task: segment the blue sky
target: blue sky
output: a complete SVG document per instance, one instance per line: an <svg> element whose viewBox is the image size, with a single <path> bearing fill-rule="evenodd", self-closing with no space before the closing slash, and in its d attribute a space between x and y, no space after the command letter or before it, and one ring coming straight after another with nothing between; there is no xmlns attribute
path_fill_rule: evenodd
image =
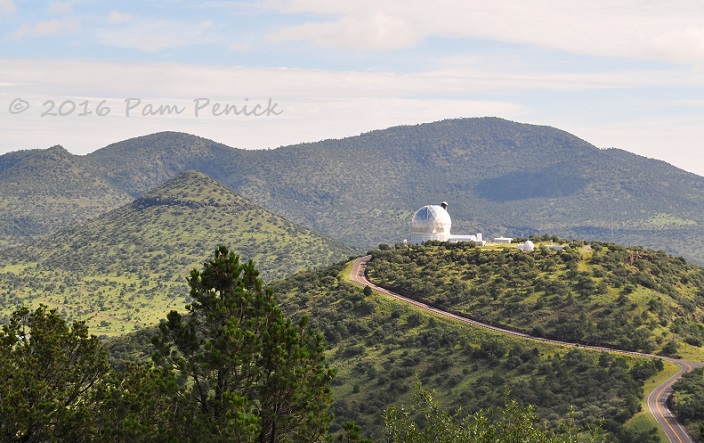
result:
<svg viewBox="0 0 704 443"><path fill-rule="evenodd" d="M357 0L353 2L322 0L205 1L154 0L109 2L85 0L70 1L0 0L0 152L60 145L80 155L127 138L167 130L192 133L240 148L257 149L354 135L374 129L462 117L497 116L515 121L559 127L600 147L618 147L704 175L704 155L699 151L704 135L704 1L608 0L577 1L533 0L475 1Z"/></svg>

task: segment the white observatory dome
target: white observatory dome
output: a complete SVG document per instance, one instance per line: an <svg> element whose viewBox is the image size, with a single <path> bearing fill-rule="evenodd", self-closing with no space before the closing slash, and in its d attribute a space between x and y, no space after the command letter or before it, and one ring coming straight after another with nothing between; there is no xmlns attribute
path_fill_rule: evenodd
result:
<svg viewBox="0 0 704 443"><path fill-rule="evenodd" d="M532 241L528 240L524 243L524 247L523 250L527 252L533 252L534 250L534 244Z"/></svg>
<svg viewBox="0 0 704 443"><path fill-rule="evenodd" d="M451 219L446 209L438 205L428 205L419 209L415 214L411 222L412 235L411 239L412 243L418 244L430 240L447 241L450 239Z"/></svg>

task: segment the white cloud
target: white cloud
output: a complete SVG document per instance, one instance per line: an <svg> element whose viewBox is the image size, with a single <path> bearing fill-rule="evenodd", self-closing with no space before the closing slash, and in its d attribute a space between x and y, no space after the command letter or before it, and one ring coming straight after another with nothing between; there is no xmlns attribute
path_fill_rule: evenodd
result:
<svg viewBox="0 0 704 443"><path fill-rule="evenodd" d="M704 87L704 77L691 72L683 76L674 70L565 74L500 70L501 66L466 63L419 73L399 74L385 72L329 71L310 69L200 66L171 63L124 63L93 61L0 59L0 132L5 135L0 142L0 152L23 148L44 148L60 142L72 152L85 153L126 138L166 130L182 131L206 137L240 148L263 148L345 136L401 124L414 124L447 118L493 116L560 127L599 146L617 146L645 155L661 158L704 174L704 161L697 163L688 160L704 133L700 120L661 117L661 124L656 117L630 116L636 111L673 106L689 109L700 104L696 96L682 104L670 100L630 103L618 100L618 91L667 85L667 80L677 76L679 86L697 90ZM209 107L196 119L193 100L202 97L221 104L266 103L270 97L284 112L279 116L258 118L208 116ZM85 100L93 112L102 99L112 111L108 117L88 116L40 117L44 102L50 99L58 103L68 100L78 103ZM608 104L575 102L542 104L535 100L526 100L524 95L571 94L591 91L616 90ZM187 109L182 115L142 116L139 110L148 105L176 105ZM25 99L33 107L19 115L10 115L6 110L14 98ZM142 104L127 118L125 98L141 98Z"/></svg>
<svg viewBox="0 0 704 443"><path fill-rule="evenodd" d="M125 21L125 26L105 28L97 31L97 37L101 43L111 46L135 49L148 52L152 52L197 44L211 43L215 41L212 21L203 21L195 24L184 22L178 22L166 20L148 20L144 19L127 21L125 15L111 15L112 18Z"/></svg>
<svg viewBox="0 0 704 443"><path fill-rule="evenodd" d="M51 37L64 34L75 33L80 29L80 21L75 18L66 18L68 19L42 21L30 24L28 23L21 25L19 29L10 35L15 38L34 37Z"/></svg>
<svg viewBox="0 0 704 443"><path fill-rule="evenodd" d="M254 45L250 42L244 41L240 42L230 43L229 47L232 51L239 52L246 52L251 51L254 47Z"/></svg>
<svg viewBox="0 0 704 443"><path fill-rule="evenodd" d="M589 55L639 58L696 65L704 64L704 3L698 0L680 0L676 4L646 0L595 0L587 2L569 2L553 0L506 0L499 2L487 2L483 0L438 0L430 4L424 0L360 0L353 2L333 2L326 0L274 0L261 2L271 10L291 14L317 14L328 20L287 27L272 34L273 39L307 40L313 43L338 47L385 50L406 47L432 36L477 38L531 45ZM393 35L388 39L375 37L384 34L376 28L388 22L390 34L400 28L399 35ZM373 19L384 16L384 22Z"/></svg>
<svg viewBox="0 0 704 443"><path fill-rule="evenodd" d="M365 50L391 50L407 48L415 46L422 37L414 28L413 24L403 18L391 16L383 13L378 13L368 17L346 17L337 22L315 23L308 23L298 26L290 27L278 32L269 35L269 39L275 42L280 42L290 40L305 40L310 41L319 46L334 46L346 48Z"/></svg>
<svg viewBox="0 0 704 443"><path fill-rule="evenodd" d="M16 12L16 7L13 0L0 0L0 19L4 16L8 16Z"/></svg>
<svg viewBox="0 0 704 443"><path fill-rule="evenodd" d="M110 24L121 24L128 23L134 20L133 16L129 14L113 10L108 17L107 22Z"/></svg>
<svg viewBox="0 0 704 443"><path fill-rule="evenodd" d="M524 106L507 100L500 100L452 97L456 86L433 85L436 79L380 73L346 72L275 68L226 68L159 63L143 64L79 61L27 60L0 60L0 77L7 80L0 88L0 103L5 109L13 98L22 98L31 104L31 108L18 116L0 112L0 130L6 135L0 143L0 152L11 149L51 146L60 142L73 152L84 153L128 137L165 130L190 132L243 148L262 148L357 134L365 131L401 124L413 124L447 118L490 115L519 116L525 111ZM209 98L212 104L266 104L270 98L283 112L280 116L254 118L213 116L208 106L197 119L194 114L194 98ZM106 117L40 117L45 101L50 99L59 104L67 100L77 103L87 101L89 110L94 110L103 99L112 112ZM148 105L176 105L188 109L183 115L141 116L139 110ZM142 103L126 118L127 98L140 98ZM420 87L427 92L428 98L415 96Z"/></svg>

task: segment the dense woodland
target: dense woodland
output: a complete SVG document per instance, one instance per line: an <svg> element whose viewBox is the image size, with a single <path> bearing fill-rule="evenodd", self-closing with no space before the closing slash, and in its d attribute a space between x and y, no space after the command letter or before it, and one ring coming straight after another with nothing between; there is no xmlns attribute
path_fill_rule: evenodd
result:
<svg viewBox="0 0 704 443"><path fill-rule="evenodd" d="M512 247L477 248L472 244L432 244L425 246L387 247L375 252L368 266L369 276L375 283L405 295L471 318L541 336L588 344L607 345L622 349L667 355L701 355L704 338L704 269L661 251L625 247L611 243L592 242L588 244L580 242L565 243L562 251L551 251L545 246L555 239L545 237L533 237L538 244L534 252L524 252Z"/></svg>

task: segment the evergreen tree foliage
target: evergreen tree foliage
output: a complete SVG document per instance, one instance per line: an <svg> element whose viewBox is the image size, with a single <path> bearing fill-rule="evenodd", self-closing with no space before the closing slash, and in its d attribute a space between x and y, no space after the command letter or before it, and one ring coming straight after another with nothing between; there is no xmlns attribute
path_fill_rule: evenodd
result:
<svg viewBox="0 0 704 443"><path fill-rule="evenodd" d="M385 443L570 443L587 442L594 443L603 441L597 430L587 435L576 434L572 429L567 429L564 435L557 435L536 427L537 418L531 407L521 408L516 401L509 401L504 407L490 410L481 410L475 414L462 417L461 409L452 414L442 409L440 405L434 398L434 394L418 386L417 402L409 407L393 406L385 411Z"/></svg>
<svg viewBox="0 0 704 443"><path fill-rule="evenodd" d="M194 406L184 394L184 390L172 372L165 368L155 367L151 365L126 362L124 369L111 371L104 383L99 386L95 395L101 404L94 421L96 429L96 441L103 443L159 443L189 441L196 436L193 430L198 427L191 423Z"/></svg>
<svg viewBox="0 0 704 443"><path fill-rule="evenodd" d="M296 324L285 318L270 287L265 289L253 262L241 264L238 256L222 246L215 251L214 258L204 265L202 271L193 270L188 280L192 302L187 308L186 316L172 310L160 327L160 335L153 340L157 350L154 355L155 363L173 370L185 384L188 396L197 407L193 412L192 422L198 432L188 436L191 441L218 441L270 443L279 442L313 443L326 440L332 416L328 411L332 401L329 385L335 373L324 362L324 341L322 335L308 328L306 316Z"/></svg>
<svg viewBox="0 0 704 443"><path fill-rule="evenodd" d="M56 312L42 305L32 312L26 306L15 312L0 333L0 373L3 379L0 385L0 440L10 442L51 442L62 441L81 442L94 440L92 418L98 404L95 389L103 380L109 369L103 347L95 335L89 336L87 327L81 322L75 322L69 326Z"/></svg>

